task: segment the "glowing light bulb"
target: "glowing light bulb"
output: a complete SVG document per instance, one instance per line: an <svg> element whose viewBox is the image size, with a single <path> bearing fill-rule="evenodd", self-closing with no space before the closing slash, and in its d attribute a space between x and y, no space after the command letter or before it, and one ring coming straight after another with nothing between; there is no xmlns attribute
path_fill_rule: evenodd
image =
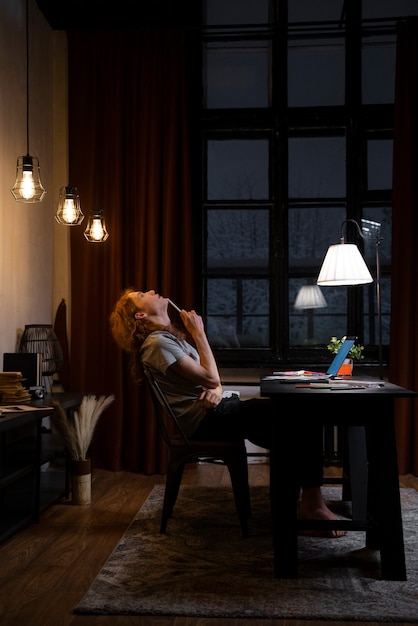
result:
<svg viewBox="0 0 418 626"><path fill-rule="evenodd" d="M102 225L101 220L100 218L94 218L92 223L91 230L91 235L94 240L97 241L101 240L103 236L103 229Z"/></svg>
<svg viewBox="0 0 418 626"><path fill-rule="evenodd" d="M35 188L32 171L23 171L22 176L21 189L21 193L22 197L26 200L32 199L35 194Z"/></svg>
<svg viewBox="0 0 418 626"><path fill-rule="evenodd" d="M16 201L30 203L41 202L46 193L40 179L40 174L39 161L37 157L33 157L29 155L19 156L17 160L16 175L16 179L11 192Z"/></svg>
<svg viewBox="0 0 418 626"><path fill-rule="evenodd" d="M84 233L85 238L90 242L102 242L106 241L109 236L106 228L105 221L103 215L101 211L95 211L90 215L86 229Z"/></svg>
<svg viewBox="0 0 418 626"><path fill-rule="evenodd" d="M76 220L77 216L77 210L75 206L74 201L73 199L67 199L64 201L63 214L63 220L67 223L72 223Z"/></svg>
<svg viewBox="0 0 418 626"><path fill-rule="evenodd" d="M84 215L81 210L80 198L76 187L66 186L60 189L58 208L55 217L57 222L66 226L75 226L81 224L84 218Z"/></svg>

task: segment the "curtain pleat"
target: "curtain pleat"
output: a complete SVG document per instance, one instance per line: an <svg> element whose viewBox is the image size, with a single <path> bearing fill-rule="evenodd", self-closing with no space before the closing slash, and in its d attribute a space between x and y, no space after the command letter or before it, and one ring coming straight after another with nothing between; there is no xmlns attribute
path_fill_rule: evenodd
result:
<svg viewBox="0 0 418 626"><path fill-rule="evenodd" d="M413 18L399 24L397 34L397 50L394 119L393 193L392 234L392 273L389 377L390 381L418 392L418 278L416 253L417 247L418 219L418 125L417 115L418 107L418 20ZM418 476L418 401L414 399L398 399L396 403L396 430L399 470L400 474L413 473Z"/></svg>
<svg viewBox="0 0 418 626"><path fill-rule="evenodd" d="M190 308L194 305L194 292L189 119L188 113L185 35L181 30L162 30L132 31L68 31L69 80L69 162L70 184L78 187L85 219L81 227L71 229L71 366L73 390L115 395L115 401L101 417L95 434L92 451L95 466L113 470L126 470L150 474L166 472L167 453L158 432L151 399L147 390L134 384L130 376L128 359L114 342L109 330L109 315L121 291L128 286L143 290L153 289ZM105 243L88 243L83 235L89 211L103 210L109 235Z"/></svg>

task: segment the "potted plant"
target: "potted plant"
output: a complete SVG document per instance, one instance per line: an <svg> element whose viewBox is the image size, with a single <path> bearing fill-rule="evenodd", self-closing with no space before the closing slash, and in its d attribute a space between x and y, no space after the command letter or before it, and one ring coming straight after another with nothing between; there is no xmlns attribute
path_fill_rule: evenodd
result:
<svg viewBox="0 0 418 626"><path fill-rule="evenodd" d="M353 360L360 360L364 359L363 350L364 352L364 346L359 344L353 344L345 360L338 373L340 375L352 375L353 365ZM327 348L332 354L336 354L339 350L342 344L345 340L347 336L344 336L340 339L334 336L332 336L328 345L327 343Z"/></svg>
<svg viewBox="0 0 418 626"><path fill-rule="evenodd" d="M58 399L54 401L55 412L52 418L52 425L61 436L70 456L72 492L72 503L77 504L91 504L91 460L88 455L89 449L98 420L103 411L114 401L114 395L97 397L93 395L86 395L82 399L79 409L70 416L62 407Z"/></svg>

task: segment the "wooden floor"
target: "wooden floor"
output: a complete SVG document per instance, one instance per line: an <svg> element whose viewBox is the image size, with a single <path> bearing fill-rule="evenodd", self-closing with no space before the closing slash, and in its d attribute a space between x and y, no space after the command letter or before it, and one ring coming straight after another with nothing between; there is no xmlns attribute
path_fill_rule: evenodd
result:
<svg viewBox="0 0 418 626"><path fill-rule="evenodd" d="M168 618L124 616L78 616L73 614L73 609L83 596L155 484L164 482L164 476L147 476L122 472L110 472L103 470L95 470L93 475L92 494L92 504L87 506L77 506L65 501L54 505L42 514L40 522L24 529L0 547L0 626L131 626L214 626L242 626L247 623L253 626L306 626L307 621L224 619ZM186 470L183 482L192 485L204 484L210 486L230 483L224 467L209 465L200 465ZM268 484L268 464L253 464L249 466L250 483L254 485ZM400 485L418 490L418 478L409 475L401 477ZM324 626L325 622L310 622L314 624ZM334 474L339 471L331 469L329 473ZM362 626L362 622L356 622L354 626Z"/></svg>

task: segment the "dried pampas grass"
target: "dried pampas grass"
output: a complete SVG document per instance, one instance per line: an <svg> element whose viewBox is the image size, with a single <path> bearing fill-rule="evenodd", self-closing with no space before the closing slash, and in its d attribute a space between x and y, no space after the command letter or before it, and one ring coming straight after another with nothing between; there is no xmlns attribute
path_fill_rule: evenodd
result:
<svg viewBox="0 0 418 626"><path fill-rule="evenodd" d="M62 407L58 401L54 401L55 412L52 418L52 424L63 439L66 447L70 455L73 460L86 460L88 452L96 425L101 414L115 399L114 395L97 397L93 395L83 397L78 411L74 411L73 415L69 415Z"/></svg>

